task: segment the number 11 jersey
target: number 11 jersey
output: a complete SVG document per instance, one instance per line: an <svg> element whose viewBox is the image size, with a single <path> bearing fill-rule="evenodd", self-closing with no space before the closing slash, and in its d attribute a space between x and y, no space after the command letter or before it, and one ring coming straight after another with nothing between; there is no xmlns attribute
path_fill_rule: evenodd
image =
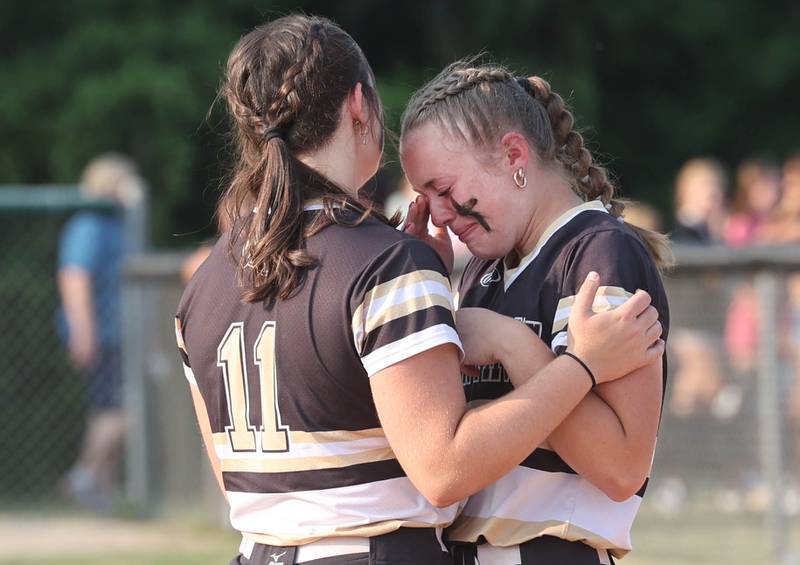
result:
<svg viewBox="0 0 800 565"><path fill-rule="evenodd" d="M332 224L306 240L307 252L318 260L318 266L307 271L304 282L290 298L272 303L244 303L239 296L235 262L228 252L228 235L222 237L186 289L175 317L178 342L189 385L198 387L209 416L215 451L220 460L232 525L252 541L274 545L298 545L331 536L372 536L388 533L402 526L441 527L453 522L459 505L436 509L414 488L396 459L379 423L368 380L382 369L425 350L450 342L462 348L454 327L452 294L443 264L428 246L372 218L354 227ZM320 214L319 205L309 205L304 214Z"/></svg>

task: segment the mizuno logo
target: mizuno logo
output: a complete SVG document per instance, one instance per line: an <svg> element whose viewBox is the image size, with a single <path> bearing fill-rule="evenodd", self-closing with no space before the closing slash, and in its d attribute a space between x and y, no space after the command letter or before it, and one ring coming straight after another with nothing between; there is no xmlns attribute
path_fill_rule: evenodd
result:
<svg viewBox="0 0 800 565"><path fill-rule="evenodd" d="M283 565L283 561L278 561L278 559L284 556L287 552L285 550L284 552L279 554L275 553L270 554L270 558L271 560L269 564L267 565Z"/></svg>
<svg viewBox="0 0 800 565"><path fill-rule="evenodd" d="M501 276L497 268L491 270L493 271L488 272L481 277L480 282L481 286L488 287L490 284L501 281Z"/></svg>

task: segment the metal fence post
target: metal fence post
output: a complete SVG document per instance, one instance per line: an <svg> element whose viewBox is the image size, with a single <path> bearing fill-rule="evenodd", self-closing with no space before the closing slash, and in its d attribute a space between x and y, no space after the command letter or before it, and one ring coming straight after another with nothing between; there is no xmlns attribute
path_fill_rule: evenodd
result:
<svg viewBox="0 0 800 565"><path fill-rule="evenodd" d="M149 471L149 459L147 415L147 394L145 378L145 353L143 343L145 328L144 310L147 306L144 301L141 283L126 276L124 280L123 295L123 315L125 331L125 346L123 350L123 371L125 386L125 407L128 420L128 430L126 442L126 492L129 500L142 510L147 510L151 502L151 493Z"/></svg>
<svg viewBox="0 0 800 565"><path fill-rule="evenodd" d="M774 562L779 563L787 558L785 523L782 506L782 477L783 471L782 448L782 414L778 381L779 375L777 316L779 285L779 276L776 271L761 269L755 276L755 284L758 300L758 334L758 423L761 465L771 494L771 502L765 517L765 524L769 537Z"/></svg>
<svg viewBox="0 0 800 565"><path fill-rule="evenodd" d="M128 431L126 441L126 493L129 500L142 511L149 511L153 498L150 476L150 451L148 447L148 417L144 335L148 328L147 297L141 281L131 278L126 271L123 276L122 309L124 333L123 362L123 372L125 387L125 407L128 420ZM126 250L129 258L147 248L146 228L147 224L148 196L146 190L137 203L125 209L125 226Z"/></svg>

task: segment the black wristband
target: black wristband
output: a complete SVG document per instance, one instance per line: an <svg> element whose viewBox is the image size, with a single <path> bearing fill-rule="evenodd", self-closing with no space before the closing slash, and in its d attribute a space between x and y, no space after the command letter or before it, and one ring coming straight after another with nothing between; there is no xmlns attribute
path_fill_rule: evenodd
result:
<svg viewBox="0 0 800 565"><path fill-rule="evenodd" d="M560 355L565 355L570 357L579 363L585 370L589 376L591 380L592 384L592 388L597 387L597 382L594 375L590 369L579 357L574 354L567 351L563 351Z"/></svg>

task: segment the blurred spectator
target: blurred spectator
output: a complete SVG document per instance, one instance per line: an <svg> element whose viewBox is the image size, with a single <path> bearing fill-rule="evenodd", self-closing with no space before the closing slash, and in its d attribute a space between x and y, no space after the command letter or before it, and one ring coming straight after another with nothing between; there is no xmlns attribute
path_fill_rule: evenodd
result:
<svg viewBox="0 0 800 565"><path fill-rule="evenodd" d="M121 268L124 251L123 219L118 207L132 206L139 202L143 194L143 183L133 162L122 155L104 154L91 161L84 170L80 182L80 189L86 197L111 203L117 207L107 211L90 210L78 212L66 224L61 232L58 265L58 284L62 305L59 315L60 325L72 364L83 374L89 407L88 422L79 458L62 481L62 490L76 502L95 511L104 512L111 510L115 483L114 479L126 429L125 415L122 409L120 297Z"/></svg>
<svg viewBox="0 0 800 565"><path fill-rule="evenodd" d="M676 462L699 458L698 467L718 467L715 471L725 480L728 473L718 462L719 457L710 441L738 412L741 405L738 387L727 387L724 370L721 339L703 327L689 327L685 326L673 327L669 348L672 369L671 384L665 406L670 418L669 425L675 435L676 429L697 439L698 444L710 444L703 452L666 439L661 444L663 478L658 481L653 498L654 508L664 513L679 512L689 495L685 478ZM676 243L707 245L722 241L726 215L725 196L727 181L723 168L717 161L709 158L695 158L686 162L676 176L675 195L675 226L672 237ZM720 296L719 282L716 277L703 277L698 281L704 290L693 295L699 302L688 310L704 311L710 296ZM718 500L727 497L724 491L715 495ZM728 482L736 482L733 477L728 477Z"/></svg>
<svg viewBox="0 0 800 565"><path fill-rule="evenodd" d="M725 321L724 338L730 375L721 393L727 414L732 420L730 424L744 444L753 447L736 456L736 463L726 468L722 477L727 486L717 498L721 509L732 511L743 509L762 511L769 503L769 492L759 470L756 442L756 401L755 374L759 342L759 306L758 296L752 281L746 278L733 288ZM760 159L748 159L738 167L736 177L736 190L731 207L731 214L725 226L725 243L735 247L770 243L769 228L781 195L781 181L778 167L772 162Z"/></svg>
<svg viewBox="0 0 800 565"><path fill-rule="evenodd" d="M770 220L774 217L780 196L781 181L778 167L771 163L761 160L749 160L741 164L737 172L737 187L731 215L726 226L725 235L726 242L733 246L742 246L769 242ZM758 341L758 304L755 290L751 282L742 282L733 292L731 305L726 318L725 341L732 369L743 379L754 372Z"/></svg>
<svg viewBox="0 0 800 565"><path fill-rule="evenodd" d="M776 165L768 161L757 159L752 159L744 162L738 168L736 178L736 191L731 208L731 214L725 228L725 242L732 246L741 246L764 242L763 229L778 204L780 196L781 181L779 169Z"/></svg>
<svg viewBox="0 0 800 565"><path fill-rule="evenodd" d="M696 158L688 161L681 167L676 179L675 200L676 217L672 240L681 243L709 243L722 241L726 214L725 199L727 180L723 167L715 160L708 158Z"/></svg>
<svg viewBox="0 0 800 565"><path fill-rule="evenodd" d="M787 360L791 376L786 412L790 428L791 462L792 479L784 495L785 510L795 515L800 513L800 273L788 274L785 291L785 301L786 307L781 309L781 350ZM779 203L763 230L764 238L775 244L787 244L800 242L800 153L795 153L786 160L782 169L782 183L783 193Z"/></svg>
<svg viewBox="0 0 800 565"><path fill-rule="evenodd" d="M662 232L662 221L659 212L652 206L646 203L635 201L626 201L623 215L625 222L645 229Z"/></svg>
<svg viewBox="0 0 800 565"><path fill-rule="evenodd" d="M782 193L779 203L767 221L762 229L763 238L772 243L793 243L800 242L800 152L789 157L784 164L782 174Z"/></svg>

